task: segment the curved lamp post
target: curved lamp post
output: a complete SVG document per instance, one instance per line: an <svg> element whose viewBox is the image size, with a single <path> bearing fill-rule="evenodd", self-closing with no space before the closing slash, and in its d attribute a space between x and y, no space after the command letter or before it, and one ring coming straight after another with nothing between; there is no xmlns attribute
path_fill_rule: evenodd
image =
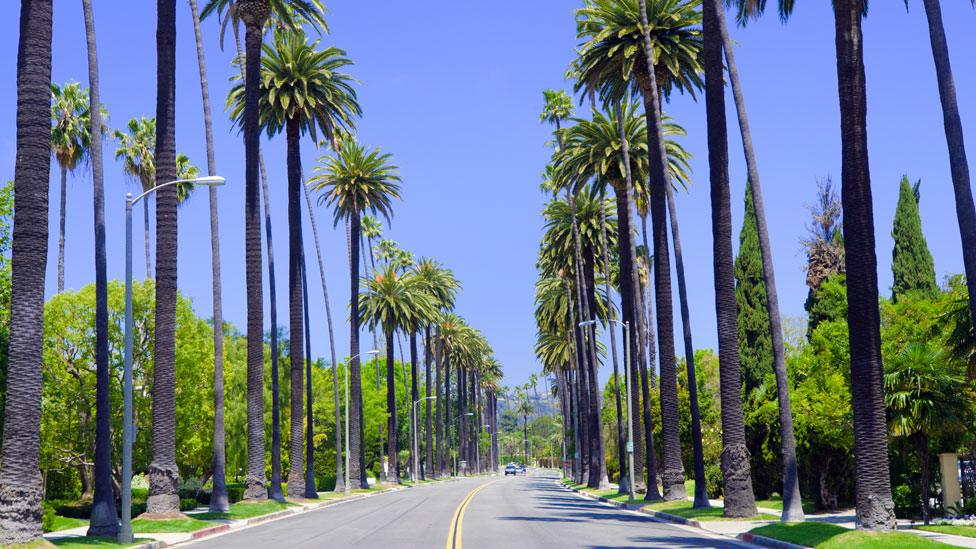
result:
<svg viewBox="0 0 976 549"><path fill-rule="evenodd" d="M134 204L162 188L184 183L205 186L219 186L225 184L225 178L220 176L204 176L196 178L175 180L158 185L133 198L131 193L126 193L125 217L126 233L125 254L126 258L125 269L126 282L125 291L125 328L124 351L124 396L123 457L122 461L121 498L121 525L118 536L119 543L133 543L133 535L131 521L131 488L132 466L132 446L135 441L135 433L132 415L132 382L133 324L132 285L132 209Z"/></svg>

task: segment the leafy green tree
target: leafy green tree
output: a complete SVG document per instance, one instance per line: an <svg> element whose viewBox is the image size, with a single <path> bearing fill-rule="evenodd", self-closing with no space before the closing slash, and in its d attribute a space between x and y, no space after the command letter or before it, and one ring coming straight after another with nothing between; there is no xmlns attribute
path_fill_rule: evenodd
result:
<svg viewBox="0 0 976 549"><path fill-rule="evenodd" d="M899 186L899 197L893 223L892 234L894 245L892 256L892 270L893 274L892 299L896 301L901 296L909 292L917 292L931 297L938 293L933 259L926 242L922 229L918 205L921 180L915 183L914 187L910 184L907 175L901 179Z"/></svg>
<svg viewBox="0 0 976 549"><path fill-rule="evenodd" d="M966 428L968 412L971 402L965 379L946 358L942 351L926 343L912 343L894 360L889 361L884 378L886 392L885 397L888 410L888 422L893 435L910 439L915 443L921 468L922 519L927 525L930 519L929 499L930 487L929 446L932 437L947 433L961 432Z"/></svg>
<svg viewBox="0 0 976 549"><path fill-rule="evenodd" d="M769 327L769 318L766 307L767 296L762 276L762 265L751 188L746 186L745 215L739 237L739 247L734 266L740 365L742 372L744 392L747 398L761 385L772 372L772 345Z"/></svg>

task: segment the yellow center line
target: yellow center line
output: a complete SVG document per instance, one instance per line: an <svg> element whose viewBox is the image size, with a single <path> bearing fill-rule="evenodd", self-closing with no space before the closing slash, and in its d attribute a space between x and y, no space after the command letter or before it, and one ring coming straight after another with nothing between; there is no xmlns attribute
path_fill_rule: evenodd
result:
<svg viewBox="0 0 976 549"><path fill-rule="evenodd" d="M469 493L455 511L450 526L446 543L446 549L462 549L462 528L463 520L466 509L475 496L482 490L501 479L488 482L477 487Z"/></svg>

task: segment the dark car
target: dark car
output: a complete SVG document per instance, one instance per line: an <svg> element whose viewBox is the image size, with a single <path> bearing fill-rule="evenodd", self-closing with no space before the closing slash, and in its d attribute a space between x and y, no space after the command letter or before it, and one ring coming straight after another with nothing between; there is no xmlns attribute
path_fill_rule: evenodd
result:
<svg viewBox="0 0 976 549"><path fill-rule="evenodd" d="M512 475L514 476L518 474L518 468L515 463L510 463L506 466L505 471L505 476Z"/></svg>
<svg viewBox="0 0 976 549"><path fill-rule="evenodd" d="M526 471L526 466L523 464L519 464L517 467L517 473L520 474L525 475L527 470Z"/></svg>

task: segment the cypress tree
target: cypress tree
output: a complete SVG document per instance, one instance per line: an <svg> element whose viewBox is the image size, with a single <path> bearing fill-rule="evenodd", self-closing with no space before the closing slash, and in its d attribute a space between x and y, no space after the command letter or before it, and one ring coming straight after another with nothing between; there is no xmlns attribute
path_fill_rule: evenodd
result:
<svg viewBox="0 0 976 549"><path fill-rule="evenodd" d="M762 276L761 254L751 191L747 184L745 202L745 216L740 234L738 254L734 266L740 364L745 392L747 398L755 388L761 385L765 377L772 373L772 346L769 319L766 306L767 295Z"/></svg>
<svg viewBox="0 0 976 549"><path fill-rule="evenodd" d="M922 231L920 215L918 205L920 180L912 188L906 175L900 181L899 198L893 223L892 234L894 245L892 257L892 269L893 275L892 298L895 302L900 295L912 292L934 297L938 292L933 260Z"/></svg>

